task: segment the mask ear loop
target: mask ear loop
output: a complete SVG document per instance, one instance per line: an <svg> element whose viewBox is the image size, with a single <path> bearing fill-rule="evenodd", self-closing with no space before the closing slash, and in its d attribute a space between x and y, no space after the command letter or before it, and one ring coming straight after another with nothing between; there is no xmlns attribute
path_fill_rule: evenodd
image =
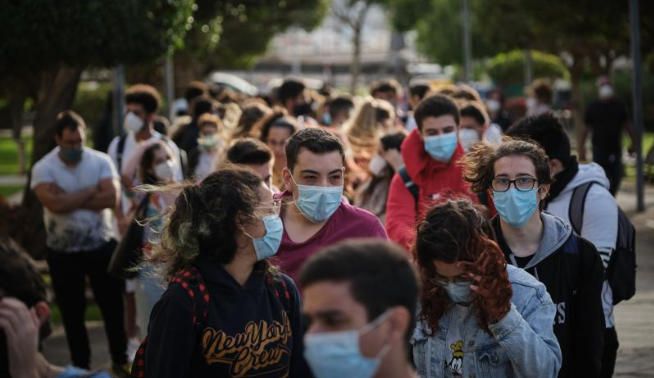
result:
<svg viewBox="0 0 654 378"><path fill-rule="evenodd" d="M366 334L374 329L383 323L390 315L392 309L387 309L387 310L370 323L365 326L359 330L359 336ZM381 350L377 354L374 358L381 359L390 351L391 347L386 341Z"/></svg>

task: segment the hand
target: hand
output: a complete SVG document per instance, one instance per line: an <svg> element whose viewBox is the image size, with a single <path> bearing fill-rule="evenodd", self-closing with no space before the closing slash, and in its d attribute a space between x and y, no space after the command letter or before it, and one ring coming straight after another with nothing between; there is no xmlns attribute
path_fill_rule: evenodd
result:
<svg viewBox="0 0 654 378"><path fill-rule="evenodd" d="M402 156L398 149L390 149L385 151L382 155L382 156L392 167L395 172L397 172L404 164Z"/></svg>
<svg viewBox="0 0 654 378"><path fill-rule="evenodd" d="M12 377L20 378L25 377L38 377L36 369L37 365L38 334L40 326L40 322L35 309L28 309L24 303L14 298L5 297L0 300L0 327L6 335L9 366L9 370Z"/></svg>
<svg viewBox="0 0 654 378"><path fill-rule="evenodd" d="M511 286L505 269L501 264L497 264L492 261L495 256L488 253L483 253L475 264L477 266L484 267L503 267L501 271L492 268L483 275L475 271L467 274L472 282L470 287L472 292L476 294L480 299L479 304L483 313L487 316L487 320L489 324L495 324L505 317L509 311L511 306Z"/></svg>

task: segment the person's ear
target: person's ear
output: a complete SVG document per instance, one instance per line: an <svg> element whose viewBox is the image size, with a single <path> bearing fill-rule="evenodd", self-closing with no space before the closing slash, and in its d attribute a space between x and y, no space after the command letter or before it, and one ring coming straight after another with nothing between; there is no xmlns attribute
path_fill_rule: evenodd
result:
<svg viewBox="0 0 654 378"><path fill-rule="evenodd" d="M406 338L406 333L409 332L409 328L411 316L407 308L401 306L397 306L390 309L391 312L389 316L389 324L391 325L391 329L389 339L389 344L394 345L401 345L405 342Z"/></svg>
<svg viewBox="0 0 654 378"><path fill-rule="evenodd" d="M540 201L542 201L546 199L550 189L550 184L545 184L540 186L538 192Z"/></svg>
<svg viewBox="0 0 654 378"><path fill-rule="evenodd" d="M288 167L284 167L282 170L282 177L284 184L285 189L289 191L291 193L293 193L295 189L293 184L294 184L292 177L292 173Z"/></svg>
<svg viewBox="0 0 654 378"><path fill-rule="evenodd" d="M39 320L39 325L43 325L45 323L49 320L51 314L51 310L48 304L44 301L38 301L33 307L37 316Z"/></svg>

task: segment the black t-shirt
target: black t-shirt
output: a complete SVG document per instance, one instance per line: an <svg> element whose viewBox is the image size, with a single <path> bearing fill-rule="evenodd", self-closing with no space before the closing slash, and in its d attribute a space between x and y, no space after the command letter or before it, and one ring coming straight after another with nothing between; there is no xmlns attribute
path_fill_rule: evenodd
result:
<svg viewBox="0 0 654 378"><path fill-rule="evenodd" d="M523 268L530 262L533 256L533 255L528 256L524 257L521 257L514 255L513 256L518 267Z"/></svg>
<svg viewBox="0 0 654 378"><path fill-rule="evenodd" d="M599 100L592 103L587 107L585 115L585 123L592 131L593 154L598 156L594 156L594 160L597 161L609 155L620 155L622 150L622 130L628 118L626 107L622 102L616 99L610 99L606 100Z"/></svg>

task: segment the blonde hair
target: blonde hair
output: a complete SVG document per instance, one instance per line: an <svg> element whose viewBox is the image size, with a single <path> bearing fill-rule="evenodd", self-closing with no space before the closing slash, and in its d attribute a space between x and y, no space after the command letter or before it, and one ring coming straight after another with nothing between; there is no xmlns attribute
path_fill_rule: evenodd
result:
<svg viewBox="0 0 654 378"><path fill-rule="evenodd" d="M385 100L368 98L361 104L354 117L351 121L347 123L344 129L348 141L354 146L368 147L370 146L374 147L381 136L391 130L385 130L380 124L388 119L394 120L395 116L395 112L391 104Z"/></svg>

